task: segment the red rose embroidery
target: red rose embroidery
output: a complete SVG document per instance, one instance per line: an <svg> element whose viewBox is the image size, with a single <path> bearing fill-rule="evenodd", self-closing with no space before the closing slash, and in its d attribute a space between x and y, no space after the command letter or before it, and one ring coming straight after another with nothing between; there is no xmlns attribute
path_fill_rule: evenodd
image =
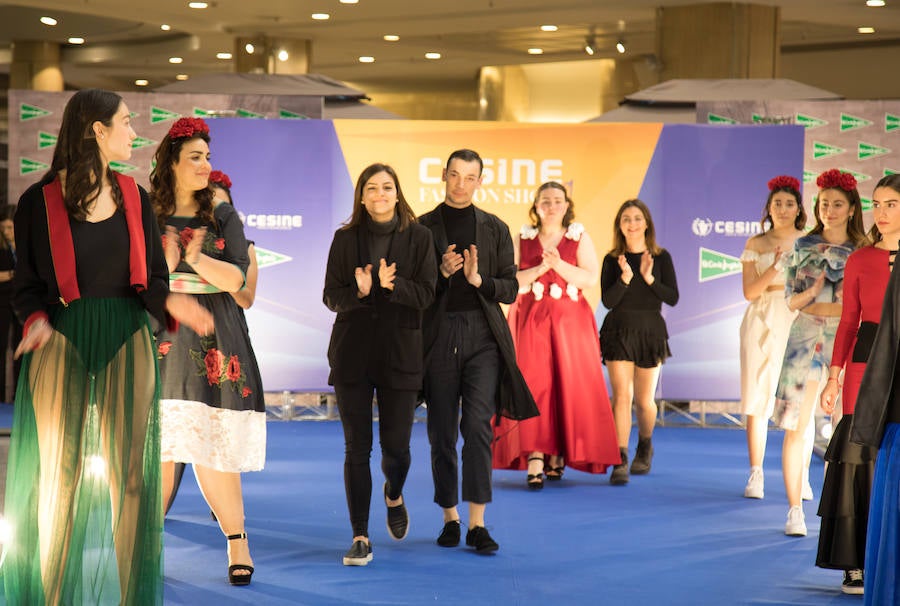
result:
<svg viewBox="0 0 900 606"><path fill-rule="evenodd" d="M159 355L164 356L168 354L173 342L168 341L162 341L158 343L158 351Z"/></svg>
<svg viewBox="0 0 900 606"><path fill-rule="evenodd" d="M215 245L216 249L221 250L219 251L224 250L225 246L225 242L223 238L219 238L215 240Z"/></svg>
<svg viewBox="0 0 900 606"><path fill-rule="evenodd" d="M185 247L189 244L193 237L193 229L189 227L185 227L180 233L181 246Z"/></svg>
<svg viewBox="0 0 900 606"><path fill-rule="evenodd" d="M210 348L204 358L207 374L207 378L209 385L214 385L218 384L221 376L222 366L224 359L224 354L214 348Z"/></svg>
<svg viewBox="0 0 900 606"><path fill-rule="evenodd" d="M247 387L245 386L242 391L242 397L247 398L245 397L249 396L252 392L249 387Z"/></svg>
<svg viewBox="0 0 900 606"><path fill-rule="evenodd" d="M228 362L226 373L228 380L233 382L237 382L240 378L241 374L241 370L239 361L236 355L231 355Z"/></svg>

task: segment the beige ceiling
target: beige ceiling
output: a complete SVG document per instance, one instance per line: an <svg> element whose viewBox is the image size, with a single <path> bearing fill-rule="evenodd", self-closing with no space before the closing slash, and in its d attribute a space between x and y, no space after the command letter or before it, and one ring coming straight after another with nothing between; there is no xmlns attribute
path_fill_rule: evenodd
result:
<svg viewBox="0 0 900 606"><path fill-rule="evenodd" d="M232 70L232 62L216 59L217 51L235 52L235 37L265 35L271 38L310 40L312 51L310 71L348 82L385 82L435 79L454 80L475 79L481 66L554 61L589 60L583 49L586 37L594 33L597 44L596 58L617 56L614 43L623 39L629 55L653 55L655 8L699 3L670 0L362 0L353 5L334 0L213 0L205 11L188 8L188 0L29 0L0 2L0 51L16 40L45 40L63 43L62 65L66 84L75 87L98 86L126 91L137 77L149 80L151 87L173 82L177 73L192 74ZM864 0L787 0L763 3L782 7L782 48L815 45L874 44L900 39L900 0L888 0L885 8L867 8ZM46 27L37 20L44 14L58 19L56 27ZM863 36L855 31L860 24L876 27L876 34ZM86 38L83 47L65 43L70 35ZM557 24L558 32L546 33L539 30L540 24ZM312 12L331 13L328 21L313 21ZM432 51L442 53L439 61L425 60L424 53ZM364 65L357 60L360 55L374 56L376 62ZM384 42L384 34L398 34L399 42ZM528 55L527 48L544 48L544 55ZM184 57L181 66L168 63L170 56ZM167 33L159 28L164 22L172 27Z"/></svg>

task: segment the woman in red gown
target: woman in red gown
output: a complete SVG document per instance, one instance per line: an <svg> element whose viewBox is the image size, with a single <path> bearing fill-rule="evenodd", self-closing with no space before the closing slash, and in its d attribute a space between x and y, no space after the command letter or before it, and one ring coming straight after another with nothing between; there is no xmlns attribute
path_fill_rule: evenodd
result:
<svg viewBox="0 0 900 606"><path fill-rule="evenodd" d="M593 243L581 224L574 222L574 206L564 187L555 181L541 184L529 213L531 224L524 226L514 242L518 267L519 296L509 309L508 320L516 349L517 362L540 410L540 416L519 422L503 418L495 428L493 467L499 469L527 469L527 486L533 489L543 488L544 473L549 480L561 480L565 466L591 473L605 473L608 466L620 463L612 411L602 371L596 323L592 308L584 298L581 290L595 285L599 278L599 266Z"/></svg>

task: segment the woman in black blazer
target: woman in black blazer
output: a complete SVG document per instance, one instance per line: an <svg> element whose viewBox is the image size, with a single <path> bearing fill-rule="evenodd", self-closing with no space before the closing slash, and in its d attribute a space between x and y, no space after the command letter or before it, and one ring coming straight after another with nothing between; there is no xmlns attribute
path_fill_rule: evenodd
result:
<svg viewBox="0 0 900 606"><path fill-rule="evenodd" d="M373 437L372 397L377 394L382 463L388 532L393 539L402 540L408 532L409 519L401 494L410 464L409 445L415 407L423 376L422 314L434 299L437 264L434 257L431 231L417 223L413 212L403 196L395 170L386 164L373 164L363 170L356 184L353 211L349 221L335 233L328 258L323 299L326 306L337 313L328 350L331 371L328 383L334 386L345 437L344 479L354 543L343 559L343 565L365 566L373 557L368 535L368 521L372 487L370 460Z"/></svg>

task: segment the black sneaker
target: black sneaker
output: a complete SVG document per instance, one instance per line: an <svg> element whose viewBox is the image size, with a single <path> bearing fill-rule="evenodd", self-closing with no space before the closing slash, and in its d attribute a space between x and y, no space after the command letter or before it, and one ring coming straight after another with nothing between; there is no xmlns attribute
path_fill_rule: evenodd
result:
<svg viewBox="0 0 900 606"><path fill-rule="evenodd" d="M859 569L853 569L844 572L844 578L841 589L843 594L859 595L863 595L864 589L863 571Z"/></svg>
<svg viewBox="0 0 900 606"><path fill-rule="evenodd" d="M620 448L621 463L614 466L610 476L610 485L626 485L629 481L628 456L627 449Z"/></svg>
<svg viewBox="0 0 900 606"><path fill-rule="evenodd" d="M343 565L348 566L366 566L373 558L371 543L367 543L361 540L356 540L343 558Z"/></svg>
<svg viewBox="0 0 900 606"><path fill-rule="evenodd" d="M396 506L387 506L387 514L386 525L391 538L398 541L402 540L407 536L409 528L409 516L404 503ZM388 483L385 482L383 488L386 505L387 504L388 492Z"/></svg>
<svg viewBox="0 0 900 606"><path fill-rule="evenodd" d="M476 526L467 532L466 539L466 545L475 547L477 553L482 554L489 554L495 552L499 549L499 545L492 538L485 527L481 526Z"/></svg>
<svg viewBox="0 0 900 606"><path fill-rule="evenodd" d="M635 456L630 469L630 473L634 475L642 475L650 472L653 453L652 443L650 438L640 438L637 447Z"/></svg>
<svg viewBox="0 0 900 606"><path fill-rule="evenodd" d="M459 545L461 535L460 524L460 520L453 520L445 523L439 536L437 539L437 544L443 547L454 547Z"/></svg>

